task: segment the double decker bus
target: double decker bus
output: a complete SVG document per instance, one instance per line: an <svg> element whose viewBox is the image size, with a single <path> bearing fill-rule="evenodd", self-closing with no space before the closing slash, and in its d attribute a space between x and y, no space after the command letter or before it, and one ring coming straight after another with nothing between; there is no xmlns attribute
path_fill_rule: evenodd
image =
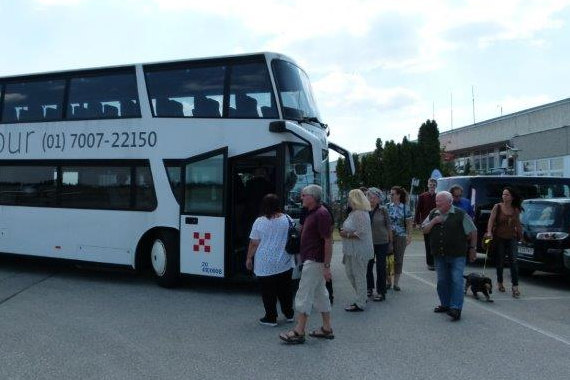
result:
<svg viewBox="0 0 570 380"><path fill-rule="evenodd" d="M151 269L162 286L174 286L182 274L227 278L243 272L250 228L258 213L262 195L274 192L283 200L284 211L296 217L301 209L300 191L305 185L318 184L329 194L328 151L334 149L351 160L351 155L339 146L328 141L329 129L321 120L307 74L291 58L275 53L254 54L59 72L0 78L0 252L129 266L135 269Z"/></svg>

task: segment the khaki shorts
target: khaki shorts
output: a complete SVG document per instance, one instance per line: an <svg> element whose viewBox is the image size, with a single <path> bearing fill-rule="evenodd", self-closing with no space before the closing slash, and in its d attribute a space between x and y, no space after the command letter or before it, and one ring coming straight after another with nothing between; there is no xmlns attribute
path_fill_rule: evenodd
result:
<svg viewBox="0 0 570 380"><path fill-rule="evenodd" d="M318 312L330 312L331 308L328 291L327 291L323 274L323 263L314 262L309 260L303 263L303 268L301 274L301 278L295 300L295 308L297 312L310 315L313 308Z"/></svg>

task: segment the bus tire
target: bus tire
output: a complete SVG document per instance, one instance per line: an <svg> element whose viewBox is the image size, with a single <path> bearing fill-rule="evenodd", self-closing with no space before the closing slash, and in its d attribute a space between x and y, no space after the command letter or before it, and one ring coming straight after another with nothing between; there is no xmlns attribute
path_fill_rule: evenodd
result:
<svg viewBox="0 0 570 380"><path fill-rule="evenodd" d="M178 234L172 231L160 231L153 240L151 247L150 255L151 265L158 284L163 287L169 288L177 286L180 280L180 258Z"/></svg>

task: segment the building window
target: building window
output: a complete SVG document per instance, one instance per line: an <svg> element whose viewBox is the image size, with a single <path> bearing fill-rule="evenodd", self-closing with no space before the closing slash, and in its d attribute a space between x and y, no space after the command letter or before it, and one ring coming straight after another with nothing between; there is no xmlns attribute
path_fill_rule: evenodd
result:
<svg viewBox="0 0 570 380"><path fill-rule="evenodd" d="M534 172L535 170L535 162L534 160L532 161L523 161L522 165L523 167L523 172L526 173Z"/></svg>

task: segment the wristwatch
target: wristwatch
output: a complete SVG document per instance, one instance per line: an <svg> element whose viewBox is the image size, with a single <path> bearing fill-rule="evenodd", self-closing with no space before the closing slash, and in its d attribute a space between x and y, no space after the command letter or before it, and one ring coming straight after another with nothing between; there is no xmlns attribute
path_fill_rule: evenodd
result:
<svg viewBox="0 0 570 380"><path fill-rule="evenodd" d="M327 264L326 262L324 265L324 268L330 268L330 263Z"/></svg>

